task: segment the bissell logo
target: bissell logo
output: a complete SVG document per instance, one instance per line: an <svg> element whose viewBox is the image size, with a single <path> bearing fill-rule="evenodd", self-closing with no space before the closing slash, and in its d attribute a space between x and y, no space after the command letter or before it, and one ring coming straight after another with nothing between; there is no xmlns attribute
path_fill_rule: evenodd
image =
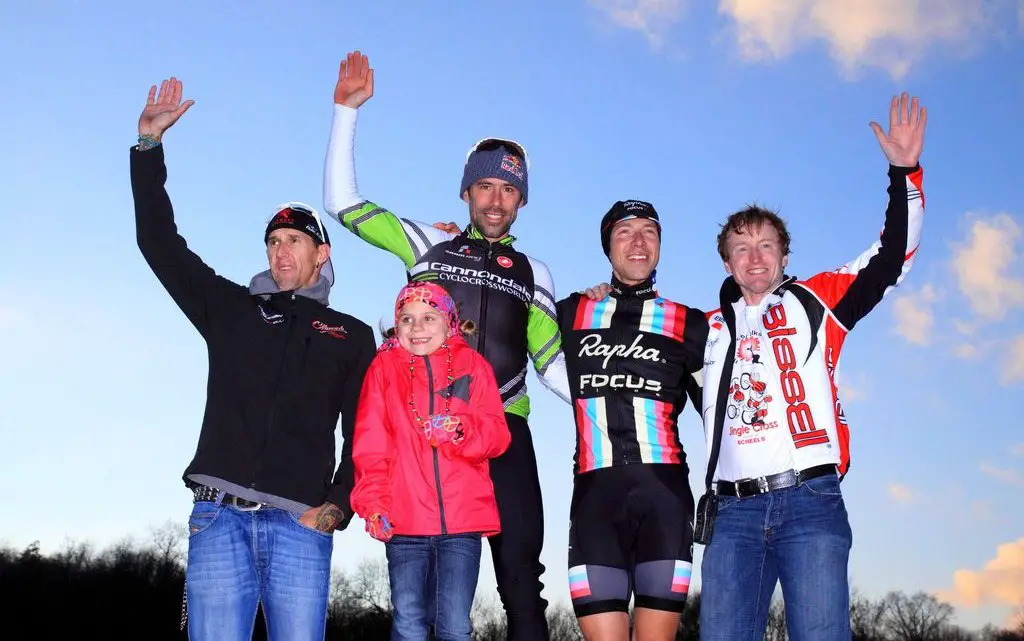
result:
<svg viewBox="0 0 1024 641"><path fill-rule="evenodd" d="M513 261L509 258L505 256L499 256L496 260L498 265L504 268L509 268L513 266Z"/></svg>
<svg viewBox="0 0 1024 641"><path fill-rule="evenodd" d="M321 333L335 338L339 338L343 339L347 338L347 333L345 329L342 325L335 326L331 326L318 320L314 320L312 323L312 328Z"/></svg>
<svg viewBox="0 0 1024 641"><path fill-rule="evenodd" d="M810 445L828 443L828 435L825 429L817 429L809 406L805 401L805 387L800 373L796 370L797 362L796 354L789 337L797 333L796 327L788 327L785 309L781 303L768 308L763 317L763 321L780 373L780 384L784 398L787 404L786 417L795 447L800 448Z"/></svg>

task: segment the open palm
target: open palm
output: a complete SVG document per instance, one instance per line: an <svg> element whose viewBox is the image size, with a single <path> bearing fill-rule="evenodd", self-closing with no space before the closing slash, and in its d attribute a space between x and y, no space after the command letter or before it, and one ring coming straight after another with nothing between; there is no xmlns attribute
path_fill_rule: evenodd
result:
<svg viewBox="0 0 1024 641"><path fill-rule="evenodd" d="M139 135L151 134L159 138L169 128L194 104L193 100L182 101L182 82L173 77L162 82L158 94L156 85L151 87L145 107L139 119Z"/></svg>
<svg viewBox="0 0 1024 641"><path fill-rule="evenodd" d="M374 89L373 84L373 70L369 65L368 57L361 54L358 50L347 54L347 58L340 63L338 78L334 94L334 103L354 108L358 108L368 100L373 94Z"/></svg>
<svg viewBox="0 0 1024 641"><path fill-rule="evenodd" d="M889 129L887 134L877 122L871 122L870 124L886 157L891 165L902 167L913 167L917 165L923 148L924 134L927 121L927 109L920 106L918 97L909 98L906 92L901 95L893 97L890 106L890 118Z"/></svg>

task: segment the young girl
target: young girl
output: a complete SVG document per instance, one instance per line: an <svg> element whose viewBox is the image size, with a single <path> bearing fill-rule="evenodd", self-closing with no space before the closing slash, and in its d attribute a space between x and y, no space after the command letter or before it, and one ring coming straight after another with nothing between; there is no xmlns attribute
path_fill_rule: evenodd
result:
<svg viewBox="0 0 1024 641"><path fill-rule="evenodd" d="M510 441L499 391L490 364L463 339L455 303L441 286L431 283L414 283L402 288L395 305L395 336L385 341L368 369L362 389L354 432L353 459L356 479L350 502L355 512L365 519L368 533L386 544L393 613L392 640L427 639L429 623L433 623L437 640L471 639L470 612L478 578L482 537L500 532L499 518L487 461L505 451Z"/></svg>

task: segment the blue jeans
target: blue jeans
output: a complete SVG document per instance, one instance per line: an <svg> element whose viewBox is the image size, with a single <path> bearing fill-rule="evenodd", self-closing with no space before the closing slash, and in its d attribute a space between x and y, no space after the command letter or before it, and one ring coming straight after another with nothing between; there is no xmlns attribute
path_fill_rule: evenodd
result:
<svg viewBox="0 0 1024 641"><path fill-rule="evenodd" d="M330 564L333 536L299 524L296 514L266 506L254 511L243 511L226 504L196 502L189 520L189 537L186 583L189 640L250 641L252 636L258 604L262 603L269 641L303 641L324 639L330 582Z"/></svg>
<svg viewBox="0 0 1024 641"><path fill-rule="evenodd" d="M849 641L851 637L849 609L848 564L852 535L837 476L827 475L811 479L796 487L744 498L722 496L712 539L703 556L700 619L700 637L702 641L759 641L763 639L771 600L777 581L781 584L789 639L793 641Z"/></svg>
<svg viewBox="0 0 1024 641"><path fill-rule="evenodd" d="M481 536L476 534L435 536L394 536L386 545L386 552L393 610L392 641L425 641L428 637L428 627L433 624L436 641L470 641L472 630L470 615L478 579L481 553Z"/></svg>

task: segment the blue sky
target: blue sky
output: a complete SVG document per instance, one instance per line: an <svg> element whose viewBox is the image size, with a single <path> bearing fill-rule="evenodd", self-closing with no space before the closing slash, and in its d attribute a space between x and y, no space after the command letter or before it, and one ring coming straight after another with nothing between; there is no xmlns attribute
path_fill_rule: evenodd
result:
<svg viewBox="0 0 1024 641"><path fill-rule="evenodd" d="M1024 432L1014 419L1024 383L1024 193L1020 186L1024 103L1024 4L1016 0L952 3L816 0L771 1L581 0L454 4L448 15L423 2L392 13L375 3L182 2L155 14L141 5L51 0L0 4L0 67L6 88L0 106L0 177L8 268L0 272L0 326L6 363L0 372L0 430L6 462L0 470L0 541L56 549L68 538L105 544L187 516L190 498L179 477L195 448L205 392L206 362L203 343L150 273L135 244L127 156L149 85L175 74L196 104L166 137L170 192L180 228L192 247L223 275L242 282L264 267L261 230L274 204L295 199L322 207L322 169L338 61L352 48L367 52L376 71L376 95L361 112L356 151L362 193L406 216L423 220L467 220L456 191L467 146L488 134L522 140L531 154L531 198L515 226L519 247L549 264L560 296L609 277L598 240L598 218L617 199L640 198L656 204L665 226L659 285L664 295L703 309L714 307L723 271L713 243L725 215L753 201L779 209L795 237L789 271L799 277L830 269L857 255L876 238L885 204L886 164L867 122L885 122L889 97L903 89L920 96L931 113L923 158L927 212L921 254L906 282L853 330L843 351L842 388L852 432L853 467L843 486L854 530L851 581L872 598L891 589L934 592L957 606L958 620L968 626L1003 622L1024 596ZM533 381L533 426L545 496L547 596L566 601L565 559L573 432L570 410ZM400 262L334 226L335 307L375 324L404 280ZM335 564L347 570L384 551L356 525L336 537ZM695 485L703 478L704 447L697 414L688 409L680 425ZM493 575L486 557L480 589L493 594Z"/></svg>

